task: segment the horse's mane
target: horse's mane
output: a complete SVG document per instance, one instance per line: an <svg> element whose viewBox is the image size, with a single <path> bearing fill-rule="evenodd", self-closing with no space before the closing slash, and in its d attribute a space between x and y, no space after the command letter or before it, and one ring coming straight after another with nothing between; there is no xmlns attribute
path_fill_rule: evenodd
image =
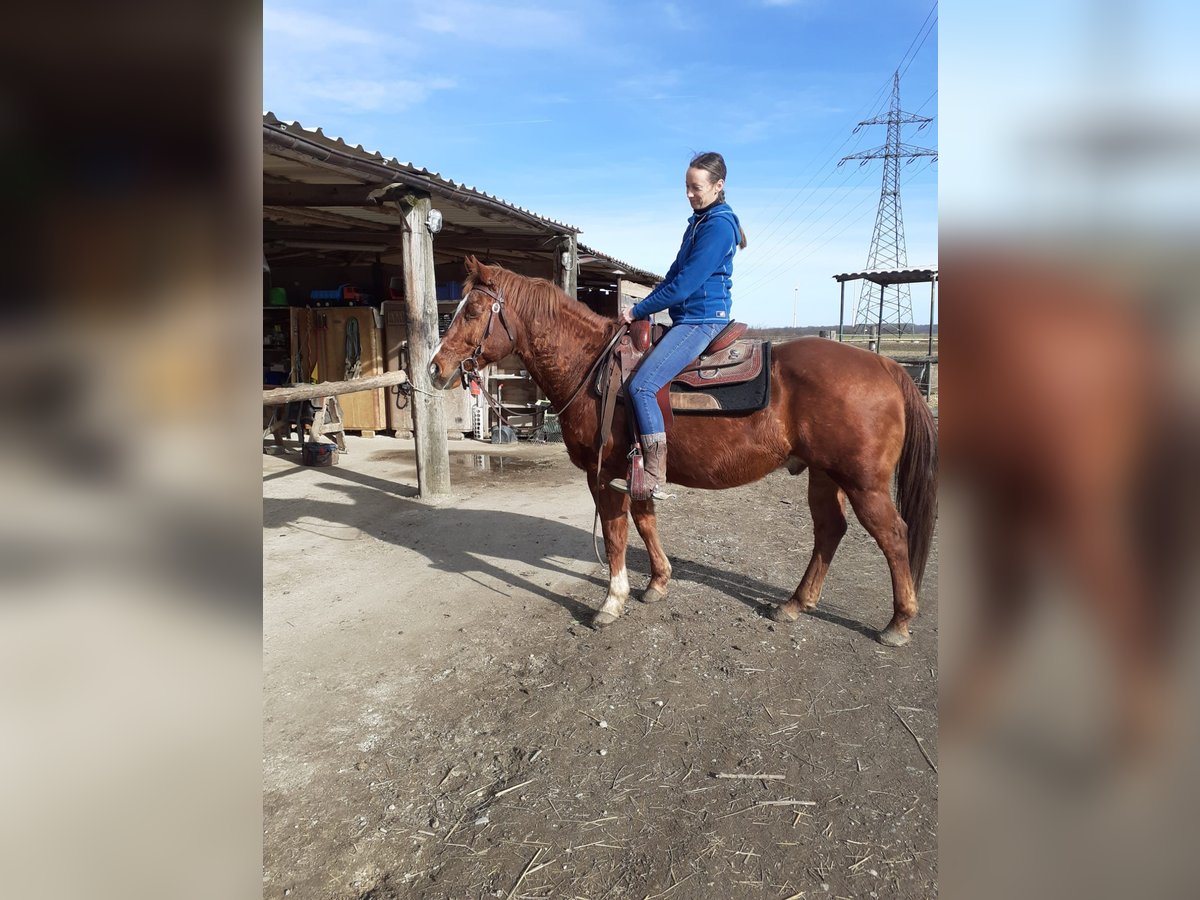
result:
<svg viewBox="0 0 1200 900"><path fill-rule="evenodd" d="M497 266L494 270L498 287L502 292L507 302L514 304L514 308L528 321L539 328L561 324L564 317L588 321L601 328L613 324L611 320L596 313L584 304L572 298L551 281L541 278L521 275ZM477 283L474 275L467 277L464 294L469 292Z"/></svg>

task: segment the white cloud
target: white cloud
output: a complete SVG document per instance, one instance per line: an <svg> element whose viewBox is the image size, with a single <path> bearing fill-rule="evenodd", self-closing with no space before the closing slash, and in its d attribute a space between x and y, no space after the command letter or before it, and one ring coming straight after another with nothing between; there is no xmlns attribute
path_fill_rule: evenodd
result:
<svg viewBox="0 0 1200 900"><path fill-rule="evenodd" d="M584 16L557 8L473 2L473 0L443 0L436 12L420 11L411 21L419 28L433 33L455 37L465 45L460 48L463 52L469 52L471 44L527 49L531 48L562 49L581 41L586 36L586 20Z"/></svg>
<svg viewBox="0 0 1200 900"><path fill-rule="evenodd" d="M263 34L278 35L307 50L319 47L330 47L340 45L371 45L380 42L380 34L347 25L336 19L319 14L265 7L263 11Z"/></svg>
<svg viewBox="0 0 1200 900"><path fill-rule="evenodd" d="M434 91L452 88L456 83L447 79L378 81L366 79L343 78L302 81L294 85L296 97L301 103L310 98L332 101L350 112L398 112L425 101Z"/></svg>
<svg viewBox="0 0 1200 900"><path fill-rule="evenodd" d="M688 20L684 13L676 3L672 2L664 3L661 9L664 17L669 25L676 30L685 31L692 30L696 27L692 21Z"/></svg>

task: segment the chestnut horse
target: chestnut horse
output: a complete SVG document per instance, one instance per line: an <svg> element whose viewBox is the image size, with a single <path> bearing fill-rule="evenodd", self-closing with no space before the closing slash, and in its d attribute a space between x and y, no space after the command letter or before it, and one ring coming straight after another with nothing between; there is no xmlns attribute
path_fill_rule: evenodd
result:
<svg viewBox="0 0 1200 900"><path fill-rule="evenodd" d="M668 481L692 488L720 489L749 484L784 466L794 475L809 469L809 505L814 523L814 549L806 571L792 598L770 611L775 622L790 622L817 605L830 562L847 527L843 504L846 498L887 559L892 581L893 616L878 640L893 647L907 643L936 516L937 441L935 420L911 378L892 360L847 345L818 338L802 338L773 348L771 403L758 413L723 416L678 416L668 427ZM625 475L629 445L628 411L618 406L597 479L600 402L588 386L575 393L620 325L595 313L546 280L526 277L467 257L463 300L430 365L433 383L447 386L466 360L467 371L515 353L560 414L562 433L571 461L586 472L602 526L610 577L607 597L591 625L608 626L621 615L630 590L625 561L629 512L650 556L652 575L641 600L652 603L666 597L672 568L657 535L654 500L638 501L606 487L610 479ZM898 467L898 509L891 499L890 482Z"/></svg>

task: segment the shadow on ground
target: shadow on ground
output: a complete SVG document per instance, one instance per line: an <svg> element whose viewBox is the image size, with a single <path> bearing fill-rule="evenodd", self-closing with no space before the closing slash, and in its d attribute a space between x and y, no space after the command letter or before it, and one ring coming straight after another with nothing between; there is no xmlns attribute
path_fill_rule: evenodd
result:
<svg viewBox="0 0 1200 900"><path fill-rule="evenodd" d="M414 487L334 466L322 472L331 478L314 486L341 492L351 503L305 498L263 498L263 528L307 527L325 523L339 525L424 556L435 569L477 581L484 589L495 590L491 585L478 580L480 576L545 599L565 609L576 623L588 624L607 590L607 579L600 576L589 531L563 521L567 517L535 516L501 510L433 506L413 500L419 494ZM681 580L700 585L744 603L761 616L788 599L791 590L730 570L670 554L676 590ZM530 568L586 582L595 588L595 606L553 591L534 578ZM819 608L808 615L874 639L877 630L826 608ZM650 566L646 550L631 543L626 557L630 573L648 574ZM264 483L302 470L298 467L265 475ZM594 563L590 574L580 568ZM492 561L506 561L515 565L505 566Z"/></svg>

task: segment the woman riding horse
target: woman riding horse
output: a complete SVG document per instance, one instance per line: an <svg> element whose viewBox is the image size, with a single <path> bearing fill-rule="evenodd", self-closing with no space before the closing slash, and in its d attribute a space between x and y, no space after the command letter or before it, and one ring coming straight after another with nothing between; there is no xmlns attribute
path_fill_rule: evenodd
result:
<svg viewBox="0 0 1200 900"><path fill-rule="evenodd" d="M746 237L735 214L725 201L724 186L727 165L719 152L698 153L690 162L685 176L686 195L693 210L679 251L664 280L636 306L622 310L622 320L628 324L668 308L673 325L644 359L626 388L635 412L650 496L660 500L670 497L659 488L666 483L666 460L667 442L664 420L657 401L658 392L692 362L730 321L732 264L736 250L747 246ZM630 493L625 478L611 480L609 487L622 493Z"/></svg>

